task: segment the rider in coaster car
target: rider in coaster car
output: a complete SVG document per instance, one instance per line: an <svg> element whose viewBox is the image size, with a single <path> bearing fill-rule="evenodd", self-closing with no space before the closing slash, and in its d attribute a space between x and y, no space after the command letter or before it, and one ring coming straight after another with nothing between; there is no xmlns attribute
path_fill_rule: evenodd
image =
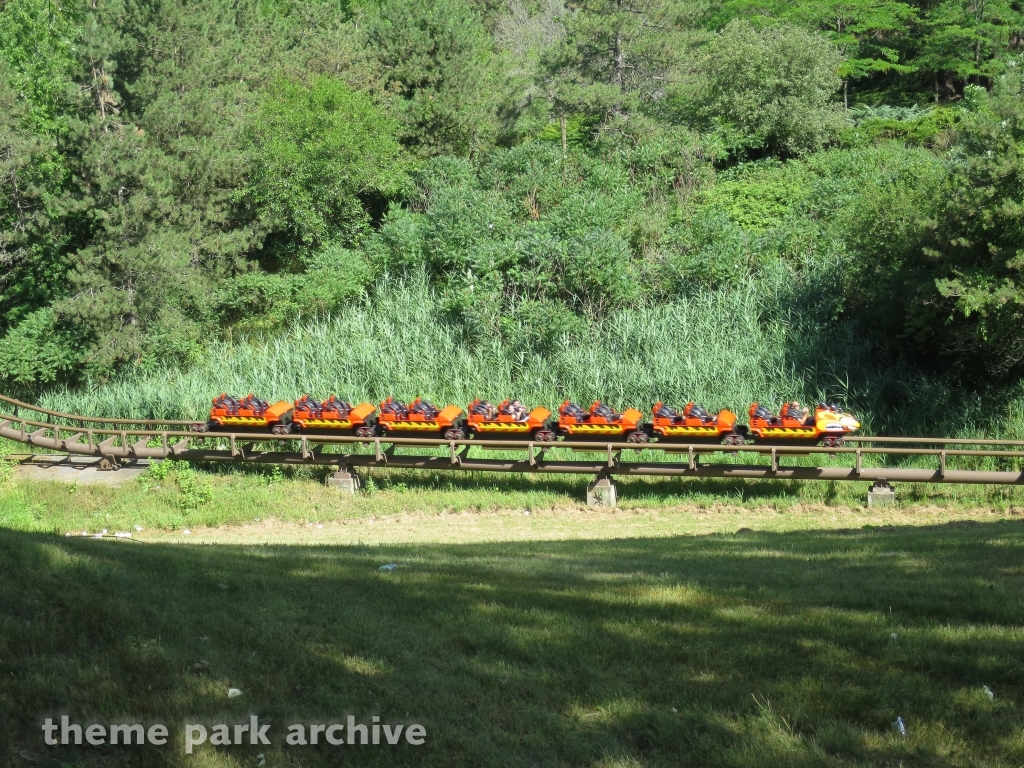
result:
<svg viewBox="0 0 1024 768"><path fill-rule="evenodd" d="M405 403L401 401L392 399L381 407L382 412L391 414L401 419L407 419L409 415L409 410Z"/></svg>
<svg viewBox="0 0 1024 768"><path fill-rule="evenodd" d="M562 406L561 413L562 415L568 418L573 418L577 424L589 419L589 415L579 406L574 403L570 402Z"/></svg>
<svg viewBox="0 0 1024 768"><path fill-rule="evenodd" d="M699 419L704 422L708 422L713 421L713 418L705 408L696 404L691 404L688 410L687 417L692 418Z"/></svg>
<svg viewBox="0 0 1024 768"><path fill-rule="evenodd" d="M617 421L621 419L621 414L616 413L608 406L598 401L592 406L591 411L592 415L602 417L609 421Z"/></svg>
<svg viewBox="0 0 1024 768"><path fill-rule="evenodd" d="M526 421L528 417L528 412L526 408L521 402L516 399L513 399L503 406L502 413L511 416L515 421L519 422Z"/></svg>
<svg viewBox="0 0 1024 768"><path fill-rule="evenodd" d="M808 418L808 409L801 407L799 401L792 401L784 405L780 416L784 418L789 418L794 419L802 423Z"/></svg>
<svg viewBox="0 0 1024 768"><path fill-rule="evenodd" d="M480 401L472 406L471 411L474 414L483 416L486 421L495 421L498 417L498 410L493 404L488 401Z"/></svg>
<svg viewBox="0 0 1024 768"><path fill-rule="evenodd" d="M753 417L756 418L768 421L772 421L776 418L764 405L758 405L753 414Z"/></svg>
<svg viewBox="0 0 1024 768"><path fill-rule="evenodd" d="M658 418L662 418L669 419L674 422L679 422L681 418L675 409L667 405L662 404L658 409L655 415Z"/></svg>
<svg viewBox="0 0 1024 768"><path fill-rule="evenodd" d="M426 400L422 400L412 408L412 412L423 415L427 419L434 419L438 415L439 410Z"/></svg>

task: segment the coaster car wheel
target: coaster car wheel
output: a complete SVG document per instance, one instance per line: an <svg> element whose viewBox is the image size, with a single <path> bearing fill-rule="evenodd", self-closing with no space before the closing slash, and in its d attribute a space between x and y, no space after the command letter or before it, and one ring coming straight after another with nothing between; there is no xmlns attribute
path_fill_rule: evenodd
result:
<svg viewBox="0 0 1024 768"><path fill-rule="evenodd" d="M371 426L361 426L356 428L355 433L357 437L366 438L372 438L376 436L376 431L375 427Z"/></svg>
<svg viewBox="0 0 1024 768"><path fill-rule="evenodd" d="M627 434L626 438L627 442L641 444L648 443L649 441L648 435L644 431L636 430Z"/></svg>
<svg viewBox="0 0 1024 768"><path fill-rule="evenodd" d="M212 422L206 422L204 423L195 423L191 424L191 431L198 433L206 433L211 431L211 429L215 428L216 424Z"/></svg>
<svg viewBox="0 0 1024 768"><path fill-rule="evenodd" d="M442 434L446 440L461 440L466 439L465 432L460 428L449 428Z"/></svg>
<svg viewBox="0 0 1024 768"><path fill-rule="evenodd" d="M540 442L553 442L558 438L554 431L547 429L540 429L542 430L537 430L534 436L534 440Z"/></svg>
<svg viewBox="0 0 1024 768"><path fill-rule="evenodd" d="M292 424L277 424L271 427L271 433L275 435L284 435L292 433Z"/></svg>

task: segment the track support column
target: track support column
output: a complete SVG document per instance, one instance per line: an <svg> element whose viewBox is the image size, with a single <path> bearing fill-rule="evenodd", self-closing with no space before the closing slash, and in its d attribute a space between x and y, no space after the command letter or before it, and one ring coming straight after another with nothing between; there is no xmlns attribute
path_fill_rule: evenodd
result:
<svg viewBox="0 0 1024 768"><path fill-rule="evenodd" d="M896 496L895 491L884 478L876 480L869 490L867 496L867 507L890 505L894 503Z"/></svg>
<svg viewBox="0 0 1024 768"><path fill-rule="evenodd" d="M97 467L98 471L114 471L119 470L121 465L116 457L108 454L103 454Z"/></svg>
<svg viewBox="0 0 1024 768"><path fill-rule="evenodd" d="M361 485L360 478L354 474L345 466L340 466L327 480L327 485L336 489L343 494L354 494L360 489Z"/></svg>
<svg viewBox="0 0 1024 768"><path fill-rule="evenodd" d="M587 486L587 506L617 507L617 484L608 475L599 475Z"/></svg>

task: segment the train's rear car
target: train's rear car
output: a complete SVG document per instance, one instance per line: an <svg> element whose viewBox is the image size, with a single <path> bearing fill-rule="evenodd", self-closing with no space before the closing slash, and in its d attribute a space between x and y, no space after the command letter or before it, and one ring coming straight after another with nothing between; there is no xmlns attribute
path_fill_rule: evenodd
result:
<svg viewBox="0 0 1024 768"><path fill-rule="evenodd" d="M206 425L200 426L199 431L222 430L246 432L251 431L264 431L268 430L274 434L287 434L291 428L291 415L293 404L283 400L272 404L251 394L239 399L224 393L213 399L209 420Z"/></svg>

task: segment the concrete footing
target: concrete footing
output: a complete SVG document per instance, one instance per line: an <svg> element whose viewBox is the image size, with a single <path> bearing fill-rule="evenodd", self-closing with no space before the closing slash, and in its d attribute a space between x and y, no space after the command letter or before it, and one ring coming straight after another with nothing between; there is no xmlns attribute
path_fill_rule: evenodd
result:
<svg viewBox="0 0 1024 768"><path fill-rule="evenodd" d="M327 480L327 485L336 489L340 492L346 494L353 494L357 492L361 486L360 478L346 469L340 469L332 474Z"/></svg>
<svg viewBox="0 0 1024 768"><path fill-rule="evenodd" d="M895 503L896 494L894 489L883 479L875 482L873 486L869 489L867 496L867 507L888 505Z"/></svg>
<svg viewBox="0 0 1024 768"><path fill-rule="evenodd" d="M605 477L598 477L587 486L587 506L617 507L617 485L611 478Z"/></svg>

